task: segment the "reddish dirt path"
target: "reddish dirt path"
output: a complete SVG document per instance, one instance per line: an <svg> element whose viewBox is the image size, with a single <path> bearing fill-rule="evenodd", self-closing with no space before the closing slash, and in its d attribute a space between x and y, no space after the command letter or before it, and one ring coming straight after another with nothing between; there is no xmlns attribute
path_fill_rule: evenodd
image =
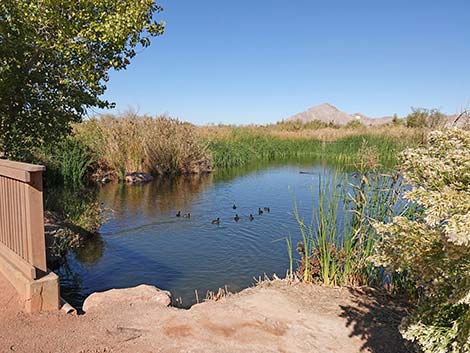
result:
<svg viewBox="0 0 470 353"><path fill-rule="evenodd" d="M72 316L61 313L27 315L19 312L14 289L0 277L0 352L22 352L26 353L47 352L75 353L127 352L131 353L168 352L303 352L354 353L361 352L408 352L397 330L397 326L405 310L391 304L376 292L371 290L354 291L346 289L336 289L300 284L288 284L284 281L268 282L217 302L209 302L193 306L190 310L184 310L140 303L123 303L81 316Z"/></svg>

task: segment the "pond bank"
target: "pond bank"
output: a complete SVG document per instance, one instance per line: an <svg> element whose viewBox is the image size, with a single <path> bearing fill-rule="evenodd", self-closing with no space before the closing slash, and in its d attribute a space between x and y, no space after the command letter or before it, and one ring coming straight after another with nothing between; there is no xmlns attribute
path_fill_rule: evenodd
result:
<svg viewBox="0 0 470 353"><path fill-rule="evenodd" d="M298 283L290 284L285 281L266 282L215 302L208 302L196 305L189 310L185 310L140 302L118 304L79 316L68 316L62 313L46 313L29 316L16 312L11 295L11 288L0 279L0 346L18 352L133 352L326 352L332 353L339 352L390 352L390 346L396 352L409 352L403 343L397 327L406 310L401 306L392 302L375 290L367 289L328 288Z"/></svg>

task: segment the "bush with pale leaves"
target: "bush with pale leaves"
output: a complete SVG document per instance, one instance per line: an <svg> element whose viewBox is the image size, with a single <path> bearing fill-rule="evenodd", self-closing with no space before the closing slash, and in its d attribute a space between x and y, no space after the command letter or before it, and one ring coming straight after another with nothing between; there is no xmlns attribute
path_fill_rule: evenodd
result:
<svg viewBox="0 0 470 353"><path fill-rule="evenodd" d="M417 204L422 212L412 217L396 217L390 224L375 224L376 229L383 237L378 245L376 254L373 259L375 264L386 266L395 271L406 271L413 277L418 287L423 289L423 297L415 312L402 323L401 330L404 337L417 343L424 352L470 352L470 132L456 129L441 131L430 133L428 147L407 150L402 153L402 170L404 177L413 187L405 196L408 200Z"/></svg>

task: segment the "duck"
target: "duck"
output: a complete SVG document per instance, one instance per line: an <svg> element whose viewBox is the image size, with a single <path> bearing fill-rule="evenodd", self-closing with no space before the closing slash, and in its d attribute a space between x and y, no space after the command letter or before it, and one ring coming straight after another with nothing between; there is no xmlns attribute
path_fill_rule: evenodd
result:
<svg viewBox="0 0 470 353"><path fill-rule="evenodd" d="M218 216L218 218L211 221L211 224L220 224L220 219Z"/></svg>
<svg viewBox="0 0 470 353"><path fill-rule="evenodd" d="M240 218L237 213L234 218L234 219L237 223L240 219Z"/></svg>
<svg viewBox="0 0 470 353"><path fill-rule="evenodd" d="M176 217L181 217L181 211L178 211L176 215Z"/></svg>
<svg viewBox="0 0 470 353"><path fill-rule="evenodd" d="M254 220L254 217L251 213L249 216L249 220L252 221Z"/></svg>
<svg viewBox="0 0 470 353"><path fill-rule="evenodd" d="M189 218L187 219L191 218L191 214L189 213L183 215L184 218Z"/></svg>
<svg viewBox="0 0 470 353"><path fill-rule="evenodd" d="M265 211L269 213L270 213L270 207L264 207L264 211Z"/></svg>
<svg viewBox="0 0 470 353"><path fill-rule="evenodd" d="M234 202L232 207L234 210L238 208L237 207L235 203Z"/></svg>
<svg viewBox="0 0 470 353"><path fill-rule="evenodd" d="M263 214L263 211L260 207L258 210L258 214L261 215Z"/></svg>

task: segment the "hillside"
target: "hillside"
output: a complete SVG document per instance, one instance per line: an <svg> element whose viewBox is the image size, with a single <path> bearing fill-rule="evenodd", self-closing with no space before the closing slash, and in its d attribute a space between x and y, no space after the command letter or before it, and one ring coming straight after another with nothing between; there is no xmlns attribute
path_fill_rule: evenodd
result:
<svg viewBox="0 0 470 353"><path fill-rule="evenodd" d="M351 114L345 113L329 103L324 103L319 105L312 107L305 111L294 115L285 120L290 121L300 121L304 123L316 120L326 123L330 123L340 125L345 125L352 121L359 121L367 126L376 126L391 123L393 118L392 116L388 116L377 118L371 118L359 112ZM459 118L455 126L459 127L468 126L469 122L468 114ZM458 114L454 114L445 116L447 122L446 126L451 127L454 123L454 122L458 116Z"/></svg>
<svg viewBox="0 0 470 353"><path fill-rule="evenodd" d="M352 121L359 121L367 126L386 124L391 122L393 118L390 116L379 118L371 118L361 113L348 114L340 110L334 106L328 103L324 103L313 107L305 111L292 116L287 119L289 121L300 121L304 123L315 120L318 120L326 123L330 123L340 125L345 125Z"/></svg>
<svg viewBox="0 0 470 353"><path fill-rule="evenodd" d="M313 107L303 112L297 114L287 119L287 120L292 121L299 120L297 121L307 122L317 120L327 123L332 123L340 125L344 125L351 121L356 120L353 116L341 111L334 106L328 103L324 103Z"/></svg>

